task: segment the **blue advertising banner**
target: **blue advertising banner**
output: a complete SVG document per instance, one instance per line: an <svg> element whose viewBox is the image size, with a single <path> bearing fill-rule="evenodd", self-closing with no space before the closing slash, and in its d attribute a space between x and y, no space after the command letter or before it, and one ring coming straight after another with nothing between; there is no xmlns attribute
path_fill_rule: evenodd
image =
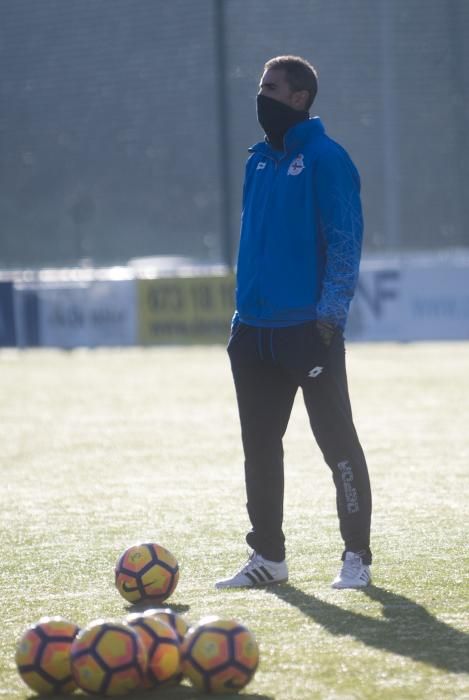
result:
<svg viewBox="0 0 469 700"><path fill-rule="evenodd" d="M44 284L38 291L38 303L39 337L41 346L69 348L80 347L124 346L136 345L137 340L137 331L135 291L136 285L134 280L106 280L84 283L68 284Z"/></svg>
<svg viewBox="0 0 469 700"><path fill-rule="evenodd" d="M21 285L15 285L15 291L14 302L15 306L16 338L17 346L22 348L31 347L36 347L40 345L39 336L38 303L38 288L33 286Z"/></svg>
<svg viewBox="0 0 469 700"><path fill-rule="evenodd" d="M9 347L16 346L16 337L14 316L13 295L13 282L0 282L0 346L5 347Z"/></svg>

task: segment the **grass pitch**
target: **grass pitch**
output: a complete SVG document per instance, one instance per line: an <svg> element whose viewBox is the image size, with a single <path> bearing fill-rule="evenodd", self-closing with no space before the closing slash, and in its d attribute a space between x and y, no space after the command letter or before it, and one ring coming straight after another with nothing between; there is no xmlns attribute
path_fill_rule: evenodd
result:
<svg viewBox="0 0 469 700"><path fill-rule="evenodd" d="M122 618L129 610L113 586L113 564L122 550L137 541L154 540L172 550L181 565L181 582L168 604L194 622L207 614L236 617L256 634L261 650L260 668L243 697L264 700L469 698L469 587L468 583L469 343L403 345L385 344L348 345L348 369L355 420L369 462L374 498L373 537L373 586L365 591L333 591L328 585L338 569L341 550L331 477L311 436L299 394L285 441L286 461L285 525L291 581L268 590L217 592L212 583L241 564L245 555L244 535L247 525L238 417L227 359L223 347L132 349L128 350L0 352L1 385L0 456L2 479L0 510L1 561L0 698L19 700L33 695L17 676L14 660L15 642L25 627L43 615L63 615L81 626L98 617ZM201 697L186 684L176 689L143 693L133 697L186 699Z"/></svg>

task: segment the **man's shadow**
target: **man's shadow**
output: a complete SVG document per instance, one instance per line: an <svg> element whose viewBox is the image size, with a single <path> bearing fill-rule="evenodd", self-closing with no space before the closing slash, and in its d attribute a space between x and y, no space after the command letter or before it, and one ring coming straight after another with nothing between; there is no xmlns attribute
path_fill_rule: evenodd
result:
<svg viewBox="0 0 469 700"><path fill-rule="evenodd" d="M469 635L456 629L432 616L424 607L409 599L373 585L363 589L363 594L382 605L385 620L372 618L364 614L345 610L339 606L319 599L289 584L282 584L268 589L272 594L298 609L334 635L349 635L369 646L413 659L450 672L459 673L469 673Z"/></svg>

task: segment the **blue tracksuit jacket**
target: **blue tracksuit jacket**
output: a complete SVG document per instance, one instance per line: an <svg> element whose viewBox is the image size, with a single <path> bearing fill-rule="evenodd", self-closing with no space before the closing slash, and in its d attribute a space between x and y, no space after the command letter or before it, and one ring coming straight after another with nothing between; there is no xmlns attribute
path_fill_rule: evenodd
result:
<svg viewBox="0 0 469 700"><path fill-rule="evenodd" d="M349 305L357 283L363 230L359 175L349 156L342 147L327 136L319 118L315 117L292 127L284 137L285 152L274 151L267 142L261 142L248 149L252 154L247 161L244 187L240 245L237 266L236 319L249 325L271 327L294 325L315 319L327 320L343 328L346 321Z"/></svg>

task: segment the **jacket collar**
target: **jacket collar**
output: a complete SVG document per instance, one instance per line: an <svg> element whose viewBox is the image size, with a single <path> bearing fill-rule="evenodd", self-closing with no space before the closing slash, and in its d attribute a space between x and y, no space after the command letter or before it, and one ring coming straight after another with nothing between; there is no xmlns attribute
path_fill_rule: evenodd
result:
<svg viewBox="0 0 469 700"><path fill-rule="evenodd" d="M264 140L257 143L250 147L247 151L257 153L278 159L282 158L285 154L299 149L306 143L311 141L325 133L325 129L319 117L316 116L300 123L288 130L284 138L285 151L281 152L272 148L268 141Z"/></svg>

